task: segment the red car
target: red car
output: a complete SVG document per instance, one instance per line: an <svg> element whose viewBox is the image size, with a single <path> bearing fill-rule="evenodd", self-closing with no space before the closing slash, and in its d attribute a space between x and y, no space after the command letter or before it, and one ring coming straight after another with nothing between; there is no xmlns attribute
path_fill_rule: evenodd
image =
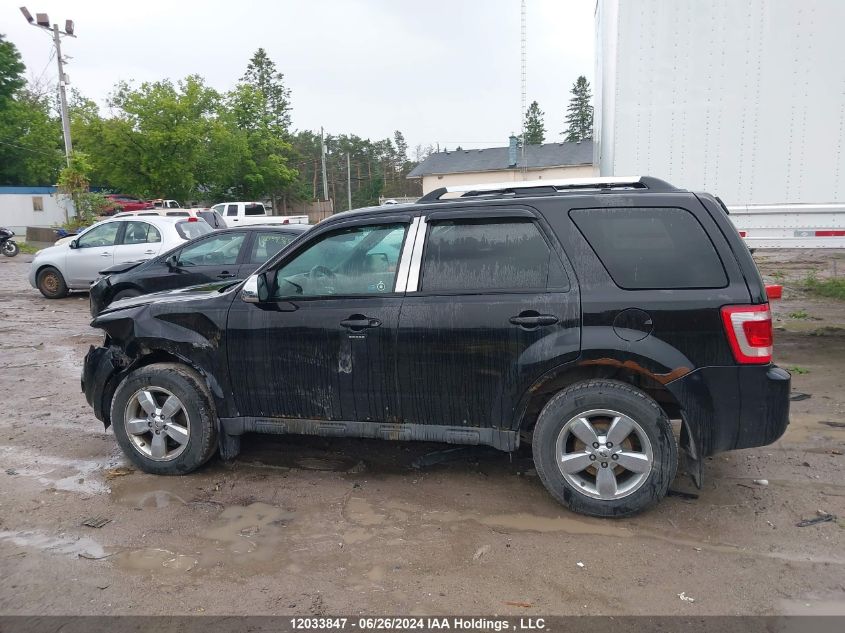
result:
<svg viewBox="0 0 845 633"><path fill-rule="evenodd" d="M123 211L136 211L150 209L154 208L151 202L141 200L121 194L107 194L106 197L112 205L106 212L105 215L112 215L115 213Z"/></svg>

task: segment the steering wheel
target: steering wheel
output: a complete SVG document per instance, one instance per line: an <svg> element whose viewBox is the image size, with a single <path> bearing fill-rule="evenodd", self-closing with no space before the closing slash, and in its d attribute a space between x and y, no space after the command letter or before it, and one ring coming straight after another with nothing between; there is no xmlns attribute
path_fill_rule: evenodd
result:
<svg viewBox="0 0 845 633"><path fill-rule="evenodd" d="M322 278L331 279L335 279L335 273L329 268L323 265L317 265L313 266L308 275L309 278L314 280Z"/></svg>

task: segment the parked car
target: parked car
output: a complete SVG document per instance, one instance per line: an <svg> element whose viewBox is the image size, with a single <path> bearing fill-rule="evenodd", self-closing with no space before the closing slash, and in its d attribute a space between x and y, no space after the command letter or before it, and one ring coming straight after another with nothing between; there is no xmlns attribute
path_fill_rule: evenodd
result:
<svg viewBox="0 0 845 633"><path fill-rule="evenodd" d="M154 258L141 262L118 264L100 271L101 277L91 285L89 295L91 316L96 316L111 302L148 293L169 290L218 281L222 279L233 280L243 279L311 227L304 225L290 225L285 227L259 226L215 231L178 246Z"/></svg>
<svg viewBox="0 0 845 633"><path fill-rule="evenodd" d="M181 207L178 201L170 199L154 199L149 201L153 208L158 209L180 209Z"/></svg>
<svg viewBox="0 0 845 633"><path fill-rule="evenodd" d="M215 205L211 208L224 217L229 226L239 226L255 224L308 224L308 215L294 215L276 216L269 214L262 202L252 202L232 202Z"/></svg>
<svg viewBox="0 0 845 633"><path fill-rule="evenodd" d="M208 208L186 208L188 209L161 210L160 214L170 217L194 217L204 219L213 229L219 229L227 227L225 220L221 217L219 213Z"/></svg>
<svg viewBox="0 0 845 633"><path fill-rule="evenodd" d="M111 206L103 215L112 215L124 211L134 211L150 209L154 208L152 203L121 194L107 194L105 197L109 202Z"/></svg>
<svg viewBox="0 0 845 633"><path fill-rule="evenodd" d="M239 284L215 284L116 301L91 323L107 333L102 347L92 348L84 361L83 390L97 417L110 426L127 457L146 473L183 474L198 468L219 451L226 460L238 454L242 433L306 434L489 445L508 452L529 441L539 479L556 499L576 512L605 517L631 515L661 500L677 472L678 448L670 420L678 420L688 473L700 484L705 458L724 451L766 445L780 438L788 423L790 374L772 363L772 323L766 290L748 249L716 197L681 190L653 177L541 181L441 188L412 203L343 212L326 219Z"/></svg>
<svg viewBox="0 0 845 633"><path fill-rule="evenodd" d="M131 216L106 220L93 225L68 242L49 247L38 252L30 265L29 282L47 298L53 299L66 296L70 290L87 290L101 269L114 264L148 259L173 246L212 231L211 227L205 222L194 218L138 217Z"/></svg>

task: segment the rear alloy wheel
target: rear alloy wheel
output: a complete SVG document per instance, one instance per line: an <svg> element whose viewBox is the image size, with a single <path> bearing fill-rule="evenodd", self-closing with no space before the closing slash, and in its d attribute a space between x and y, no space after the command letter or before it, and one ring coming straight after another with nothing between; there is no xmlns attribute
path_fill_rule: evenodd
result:
<svg viewBox="0 0 845 633"><path fill-rule="evenodd" d="M43 296L49 299L57 299L66 297L69 292L65 281L62 275L56 268L50 267L46 267L39 272L36 279L36 285Z"/></svg>
<svg viewBox="0 0 845 633"><path fill-rule="evenodd" d="M553 397L541 412L535 427L532 443L535 464L541 480L553 496L575 512L602 517L620 517L635 514L662 499L675 475L677 464L677 445L668 418L655 401L643 392L624 383L611 380L593 380L570 386Z"/></svg>

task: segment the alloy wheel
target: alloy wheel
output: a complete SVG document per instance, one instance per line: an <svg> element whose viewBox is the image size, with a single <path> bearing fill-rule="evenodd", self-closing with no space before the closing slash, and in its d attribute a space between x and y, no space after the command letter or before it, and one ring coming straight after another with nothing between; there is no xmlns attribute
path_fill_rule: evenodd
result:
<svg viewBox="0 0 845 633"><path fill-rule="evenodd" d="M185 407L179 398L167 390L160 387L150 386L136 391L128 400L125 413L125 427L132 446L145 457L157 461L169 461L178 457L186 448L189 438L189 421Z"/></svg>
<svg viewBox="0 0 845 633"><path fill-rule="evenodd" d="M620 499L633 493L645 483L651 471L654 460L651 444L642 426L629 416L609 409L592 409L574 416L561 429L556 442L556 455L558 467L565 480L578 491L592 498L603 500Z"/></svg>

